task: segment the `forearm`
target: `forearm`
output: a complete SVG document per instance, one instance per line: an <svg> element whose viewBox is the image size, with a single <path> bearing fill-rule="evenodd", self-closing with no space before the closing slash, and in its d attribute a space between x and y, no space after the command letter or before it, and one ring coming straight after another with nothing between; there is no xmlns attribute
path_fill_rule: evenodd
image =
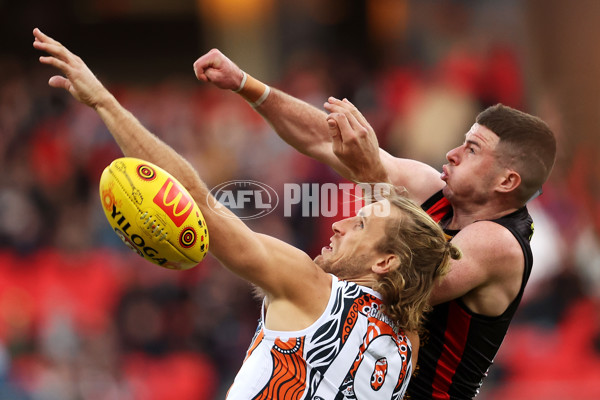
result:
<svg viewBox="0 0 600 400"><path fill-rule="evenodd" d="M301 152L322 161L324 152L332 155L330 143L329 131L325 113L307 103L274 89L269 88L266 84L246 73L233 62L217 49L212 49L194 62L194 71L197 78L201 81L208 82L221 89L234 91L247 101L270 123L281 138Z"/></svg>
<svg viewBox="0 0 600 400"><path fill-rule="evenodd" d="M137 118L121 105L108 91L93 107L106 125L125 156L143 159L160 166L176 177L189 190L194 186L198 185L200 181L189 163L142 125Z"/></svg>
<svg viewBox="0 0 600 400"><path fill-rule="evenodd" d="M261 102L260 98L265 94L266 87L268 86L247 74L247 79L238 94L251 104L255 109L272 127L279 136L287 143L303 154L329 165L337 170L342 166L332 152L330 130L326 120L327 114L323 111L303 101L274 88L269 88L268 95ZM260 104L256 106L257 100Z"/></svg>
<svg viewBox="0 0 600 400"><path fill-rule="evenodd" d="M301 251L277 239L255 233L242 221L213 197L208 188L188 162L165 143L146 129L132 114L120 105L112 95L103 99L95 108L126 156L140 158L153 163L164 169L176 178L190 193L201 210L207 225L210 237L209 250L224 266L239 276L259 286L271 295L283 296L297 283L283 283L279 273L281 265L287 264L290 270L296 265L313 265L311 259Z"/></svg>
<svg viewBox="0 0 600 400"><path fill-rule="evenodd" d="M188 190L203 213L210 233L210 252L234 272L252 281L259 280L254 278L264 275L261 270L269 255L259 235L255 234L238 218L225 207L221 207L189 163L166 144L148 130L108 92L83 61L61 44L36 28L34 32L34 48L47 52L48 56L40 56L40 62L55 67L65 75L53 75L48 82L50 86L67 90L75 99L92 108L97 112L126 156L139 158L153 163L169 172Z"/></svg>
<svg viewBox="0 0 600 400"><path fill-rule="evenodd" d="M273 128L278 135L287 143L302 153L323 162L327 161L333 154L331 148L331 139L328 125L326 120L327 114L323 111L301 100L274 89L264 103L255 109Z"/></svg>
<svg viewBox="0 0 600 400"><path fill-rule="evenodd" d="M249 245L254 241L254 233L240 220L226 208L221 206L210 193L208 188L189 163L169 146L149 131L127 110L110 94L106 93L94 107L121 149L125 156L139 158L155 164L164 169L176 178L190 193L202 212L208 226L210 235L210 241L209 250L221 263L236 273L246 278L249 271L243 271L251 266L246 261L256 262L243 257L241 253L232 249L239 249Z"/></svg>
<svg viewBox="0 0 600 400"><path fill-rule="evenodd" d="M357 182L389 182L388 173L379 159L379 149L376 139L370 143L370 155L366 157L362 154L365 150L364 146L359 156L346 154L349 141L367 141L365 136L347 135L345 139L340 138L338 121L331 125L332 118L325 112L301 100L275 89L265 92L266 85L247 74L240 88L237 92L253 106L284 141L300 152L330 166L346 179ZM361 117L367 127L369 124ZM257 99L260 104L256 106Z"/></svg>

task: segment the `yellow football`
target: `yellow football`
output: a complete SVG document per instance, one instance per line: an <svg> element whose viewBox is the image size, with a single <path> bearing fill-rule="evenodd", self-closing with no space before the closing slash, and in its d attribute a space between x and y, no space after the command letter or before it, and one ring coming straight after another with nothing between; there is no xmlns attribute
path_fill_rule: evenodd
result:
<svg viewBox="0 0 600 400"><path fill-rule="evenodd" d="M100 181L100 197L107 220L116 233L127 246L144 258L160 266L171 269L182 270L192 268L202 260L208 250L209 238L205 220L199 208L187 190L172 176L162 169L144 160L128 157L115 159L103 172Z"/></svg>

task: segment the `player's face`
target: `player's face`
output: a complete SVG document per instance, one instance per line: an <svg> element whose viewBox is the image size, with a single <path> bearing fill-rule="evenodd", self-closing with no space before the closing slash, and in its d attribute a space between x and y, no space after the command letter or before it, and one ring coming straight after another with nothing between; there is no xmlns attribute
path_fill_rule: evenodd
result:
<svg viewBox="0 0 600 400"><path fill-rule="evenodd" d="M465 201L479 203L484 203L492 193L501 169L496 154L496 148L500 140L498 136L486 127L475 123L466 135L464 143L448 152L446 156L448 161L443 167L441 178L447 184L444 190L445 197L453 201Z"/></svg>
<svg viewBox="0 0 600 400"><path fill-rule="evenodd" d="M398 218L400 211L386 200L382 200L363 207L356 216L339 221L332 225L333 234L330 244L322 248L320 255L315 258L315 262L327 272L332 273L342 279L354 279L371 274L371 268L381 254L376 249L376 245L384 238L387 218Z"/></svg>

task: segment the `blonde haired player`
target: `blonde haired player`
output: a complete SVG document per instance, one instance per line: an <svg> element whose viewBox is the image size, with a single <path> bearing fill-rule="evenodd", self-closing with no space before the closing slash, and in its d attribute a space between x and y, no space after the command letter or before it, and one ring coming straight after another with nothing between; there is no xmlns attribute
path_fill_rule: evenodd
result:
<svg viewBox="0 0 600 400"><path fill-rule="evenodd" d="M406 393L406 399L435 399L467 400L476 396L503 340L523 295L533 264L530 242L533 231L533 222L525 204L540 192L553 167L556 155L556 141L553 133L546 123L533 115L499 104L487 108L477 116L462 145L448 151L442 173L430 166L416 160L395 157L379 147L376 134L366 119L350 101L330 97L323 107L329 114L280 90L272 89L244 72L218 50L213 49L193 63L197 78L223 89L233 89L253 105L280 137L299 151L330 166L347 179L360 182L388 181L406 188L410 198L418 204L441 225L451 241L461 248L464 256L458 261L451 261L451 271L434 290L430 299L433 309L427 316L424 328L428 333L420 348L418 365Z"/></svg>
<svg viewBox="0 0 600 400"><path fill-rule="evenodd" d="M81 59L56 41L35 29L34 47L50 55L40 57L41 62L58 68L65 76L52 76L49 81L50 86L66 89L79 101L93 108L103 120L126 156L141 158L156 164L169 172L186 187L202 211L211 235L210 251L225 267L261 288L265 294L259 327L242 366L228 394L228 399L331 399L339 397L363 399L401 399L409 381L418 347L417 333L432 289L438 277L445 273L450 259L460 257L458 250L446 241L442 229L414 203L393 191L386 198L365 206L356 216L333 223L331 241L313 261L305 253L275 238L254 232L231 213L224 215L222 209L215 211L216 201L191 166L172 149L153 135L106 90Z"/></svg>

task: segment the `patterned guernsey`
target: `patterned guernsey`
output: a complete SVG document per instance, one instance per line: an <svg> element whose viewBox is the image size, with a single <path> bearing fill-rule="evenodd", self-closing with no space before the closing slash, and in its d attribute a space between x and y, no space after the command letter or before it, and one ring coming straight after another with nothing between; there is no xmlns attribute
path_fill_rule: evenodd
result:
<svg viewBox="0 0 600 400"><path fill-rule="evenodd" d="M412 371L412 350L409 340L381 311L382 302L378 293L368 288L332 277L332 291L327 307L319 319L305 330L291 332L273 331L264 327L264 307L259 325L242 366L227 396L227 400L270 399L286 400L307 399L323 400L346 399L401 399L404 393Z"/></svg>
<svg viewBox="0 0 600 400"><path fill-rule="evenodd" d="M522 249L524 257L524 269L522 282L518 294L502 315L495 317L489 317L473 313L458 299L437 305L427 316L425 327L425 333L421 338L417 367L409 385L405 399L471 399L476 396L483 380L504 338L511 320L522 297L524 289L530 274L532 265L532 255L530 247L530 240L533 233L533 222L525 207L493 221L503 226L511 232L518 241ZM452 214L452 209L448 201L440 191L425 202L422 207L437 222L450 220ZM446 230L449 239L459 232Z"/></svg>

